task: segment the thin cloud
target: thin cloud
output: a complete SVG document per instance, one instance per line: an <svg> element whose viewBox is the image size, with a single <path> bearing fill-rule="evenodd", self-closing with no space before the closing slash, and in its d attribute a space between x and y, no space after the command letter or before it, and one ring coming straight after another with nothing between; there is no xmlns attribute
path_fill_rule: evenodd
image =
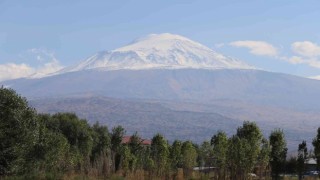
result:
<svg viewBox="0 0 320 180"><path fill-rule="evenodd" d="M318 68L320 68L320 46L319 46L316 44L309 41L304 41L300 42L295 42L291 44L291 48L293 53L298 55L295 55L287 57L279 57L278 59L284 60L292 64L305 64L311 67Z"/></svg>
<svg viewBox="0 0 320 180"><path fill-rule="evenodd" d="M62 69L63 67L64 66L60 65L59 61L55 60L52 61L44 64L38 68L37 68L35 73L31 75L31 76L35 78L38 77L42 77L58 71Z"/></svg>
<svg viewBox="0 0 320 180"><path fill-rule="evenodd" d="M307 78L318 80L320 80L320 75L316 76L312 76Z"/></svg>
<svg viewBox="0 0 320 180"><path fill-rule="evenodd" d="M42 77L55 72L63 68L63 67L55 56L54 53L44 49L38 49L34 48L27 51L27 52L31 54L33 56L27 56L26 60L30 62L31 61L35 59L37 61L36 66L30 66L32 65L26 63L18 64L14 63L0 64L0 81L1 81L20 78L33 77L33 78Z"/></svg>
<svg viewBox="0 0 320 180"><path fill-rule="evenodd" d="M274 57L278 55L278 51L277 48L270 44L266 42L262 41L251 41L245 40L247 41L235 41L228 44L235 47L241 47L248 48L252 54L262 56L270 56Z"/></svg>
<svg viewBox="0 0 320 180"><path fill-rule="evenodd" d="M291 44L292 52L300 56L293 56L289 58L288 62L292 63L293 64L306 64L312 67L319 68L320 68L320 46L319 46L315 43L308 41L303 41L299 42L295 42Z"/></svg>
<svg viewBox="0 0 320 180"><path fill-rule="evenodd" d="M311 59L307 61L309 65L313 67L320 68L320 60L318 59Z"/></svg>
<svg viewBox="0 0 320 180"><path fill-rule="evenodd" d="M218 43L213 46L216 48L221 48L225 46L225 44L223 43Z"/></svg>
<svg viewBox="0 0 320 180"><path fill-rule="evenodd" d="M299 55L306 57L315 57L320 56L320 46L319 46L316 44L309 41L304 41L300 42L295 42L291 45L293 52Z"/></svg>
<svg viewBox="0 0 320 180"><path fill-rule="evenodd" d="M285 61L291 64L304 64L306 63L305 59L299 56L285 57L287 56L279 56L275 58L277 58L277 59Z"/></svg>
<svg viewBox="0 0 320 180"><path fill-rule="evenodd" d="M294 65L303 64L316 68L320 68L320 46L315 43L309 41L305 41L295 42L291 44L292 53L296 55L289 56L285 56L281 55L276 47L271 44L267 42L261 41L235 41L228 44L235 47L244 47L249 49L251 54L262 56L269 56L279 60L282 60Z"/></svg>
<svg viewBox="0 0 320 180"><path fill-rule="evenodd" d="M15 79L19 78L26 77L34 73L35 71L33 68L25 64L21 64L7 63L9 64L4 64L0 65L0 81L8 80L11 79Z"/></svg>
<svg viewBox="0 0 320 180"><path fill-rule="evenodd" d="M320 68L320 60L316 58L309 58L298 56L293 56L291 57L277 57L277 59L283 60L291 64L297 65L298 64L305 64L312 67L316 68Z"/></svg>

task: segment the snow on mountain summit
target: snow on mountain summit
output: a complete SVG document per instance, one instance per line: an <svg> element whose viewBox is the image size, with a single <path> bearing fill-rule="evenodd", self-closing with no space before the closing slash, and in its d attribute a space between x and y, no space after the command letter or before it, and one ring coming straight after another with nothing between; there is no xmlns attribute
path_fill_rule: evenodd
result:
<svg viewBox="0 0 320 180"><path fill-rule="evenodd" d="M64 69L60 72L70 72L97 68L105 70L126 69L140 69L163 68L171 69L184 68L195 68L216 69L220 69L224 68L229 69L254 69L253 67L235 59L220 54L201 44L179 35L165 33L163 34L151 34L136 40L126 46L110 51L105 51L97 53L75 66Z"/></svg>

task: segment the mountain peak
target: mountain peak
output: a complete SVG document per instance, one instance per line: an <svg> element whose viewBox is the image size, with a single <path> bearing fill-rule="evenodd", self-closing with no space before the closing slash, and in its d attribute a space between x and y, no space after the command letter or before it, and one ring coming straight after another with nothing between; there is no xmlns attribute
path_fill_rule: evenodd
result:
<svg viewBox="0 0 320 180"><path fill-rule="evenodd" d="M134 43L142 41L151 40L157 40L155 39L162 40L189 40L189 39L183 36L169 33L163 33L159 34L150 34L139 38L132 42Z"/></svg>
<svg viewBox="0 0 320 180"><path fill-rule="evenodd" d="M215 69L254 69L254 68L238 60L222 55L207 47L199 43L182 36L168 33L164 33L160 34L152 34L136 39L131 43L123 47L121 47L111 51L105 51L97 53L75 66L64 69L59 73L92 69L108 70L125 69L140 69L163 68L167 69L190 68Z"/></svg>
<svg viewBox="0 0 320 180"><path fill-rule="evenodd" d="M143 51L147 50L147 51L151 49L162 50L164 51L176 48L178 49L182 47L178 45L184 44L185 45L187 44L192 46L197 47L201 46L201 48L209 49L208 48L204 46L185 37L178 35L167 33L164 33L160 34L150 34L146 36L137 39L128 45L117 49L114 51Z"/></svg>

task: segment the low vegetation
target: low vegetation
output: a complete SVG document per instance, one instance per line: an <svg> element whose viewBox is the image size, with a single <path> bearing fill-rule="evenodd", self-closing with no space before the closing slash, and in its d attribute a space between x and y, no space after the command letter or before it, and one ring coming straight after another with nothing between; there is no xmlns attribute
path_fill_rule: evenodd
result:
<svg viewBox="0 0 320 180"><path fill-rule="evenodd" d="M263 136L258 126L253 122L244 122L233 136L228 137L225 132L220 131L213 135L210 141L206 141L199 145L189 141L183 141L176 140L170 144L161 134L156 134L151 140L151 144L144 144L138 133L133 134L127 144L122 141L127 131L120 126L112 128L110 132L107 126L97 123L90 125L85 119L79 119L74 113L39 114L29 106L27 100L19 95L13 89L0 88L0 179L114 179L182 179L187 178L204 179L208 178L223 179L248 179L257 178L266 179L271 178L278 179L284 171L289 171L283 167L289 167L289 162L291 162L293 173L299 173L300 179L306 169L305 162L309 156L305 140L299 145L297 158L286 161L287 153L286 142L283 131L279 129L272 131L269 139ZM315 150L314 156L319 163L320 129L313 143Z"/></svg>

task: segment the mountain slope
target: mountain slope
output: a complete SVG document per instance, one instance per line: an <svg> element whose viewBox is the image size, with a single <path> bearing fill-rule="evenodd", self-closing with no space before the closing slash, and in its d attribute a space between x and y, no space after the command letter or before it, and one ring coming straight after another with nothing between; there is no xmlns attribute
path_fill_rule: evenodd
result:
<svg viewBox="0 0 320 180"><path fill-rule="evenodd" d="M304 140L311 142L320 123L319 118L320 112L304 112L282 108L276 108L268 106L260 106L253 104L248 104L237 101L225 101L227 100L214 101L209 104L205 104L188 102L160 101L136 100L121 99L92 96L86 97L58 98L49 98L32 100L30 104L40 112L46 113L67 112L75 112L80 118L85 118L91 123L98 121L102 124L106 125L110 128L119 125L123 126L127 130L127 134L132 134L137 130L142 137L150 138L156 133L160 133L164 135L171 141L176 139L185 140L192 140L199 143L209 139L219 130L223 130L230 136L235 133L237 127L241 125L243 121L248 120L255 121L259 126L266 137L268 136L273 129L281 127L285 132L289 150L296 150L297 144Z"/></svg>
<svg viewBox="0 0 320 180"><path fill-rule="evenodd" d="M226 99L231 100L285 107L314 110L319 110L320 88L320 81L314 80L283 74L273 73L256 70L216 70L194 69L151 69L147 70L124 70L102 71L90 70L80 71L37 79L22 79L4 82L4 84L13 88L23 95L29 98L65 96L65 97L77 95L82 96L86 94L100 95L109 97L124 98L154 99L180 101L190 101L206 103L216 100Z"/></svg>
<svg viewBox="0 0 320 180"><path fill-rule="evenodd" d="M236 127L241 125L242 121L226 117L216 113L210 112L203 113L188 111L178 111L165 107L158 103L147 102L101 97L77 97L75 98L61 98L40 99L31 101L31 104L40 112L48 113L65 112L75 112L79 117L88 119L87 120L92 124L97 121L108 126L110 128L120 125L124 127L127 131L127 134L133 134L136 130L142 136L148 138L152 138L154 134L159 133L165 135L168 139L172 141L176 139L185 140L192 140L199 143L205 139L210 139L213 133L219 130L225 130L229 134L235 133Z"/></svg>
<svg viewBox="0 0 320 180"><path fill-rule="evenodd" d="M71 72L98 68L102 70L131 69L142 69L163 68L167 69L188 68L220 69L222 68L233 69L253 69L253 67L235 59L224 56L201 44L184 37L167 33L162 34L152 34L136 40L126 46L110 51L105 51L97 53L94 55L74 66L63 69L59 73Z"/></svg>

